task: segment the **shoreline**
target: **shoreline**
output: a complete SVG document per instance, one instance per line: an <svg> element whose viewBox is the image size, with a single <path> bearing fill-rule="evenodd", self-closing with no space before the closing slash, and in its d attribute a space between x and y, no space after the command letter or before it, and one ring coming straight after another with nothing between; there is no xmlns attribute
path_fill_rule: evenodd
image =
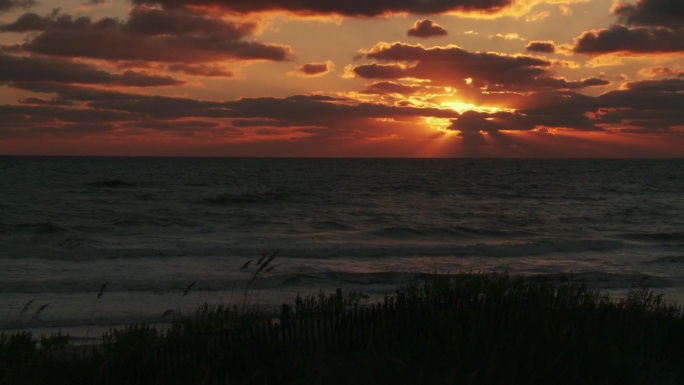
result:
<svg viewBox="0 0 684 385"><path fill-rule="evenodd" d="M658 295L662 295L665 302L677 305L684 305L684 288L661 287L666 280L653 278L645 275L636 276L629 288L624 284L616 288L613 282L600 280L602 274L592 273L578 273L564 272L558 273L541 274L532 276L518 275L514 277L521 277L529 283L551 284L556 286L570 283L579 284L586 284L588 289L600 291L604 295L608 295L612 301L618 301L641 282ZM28 325L13 327L3 327L0 331L10 333L25 331L31 331L36 339L42 335L48 336L58 333L64 335L68 334L73 344L78 346L101 340L102 334L112 329L121 329L132 324L145 324L158 327L162 330L170 325L172 321L163 321L158 317L138 317L127 322L118 317L116 322L110 323L98 316L98 322L93 324L57 325L42 324L35 326ZM203 295L194 299L184 299L183 314L191 314L199 306L203 304L231 306L236 305L239 300L239 295L230 295L228 302L212 302L202 301ZM436 276L452 277L467 276L474 273L461 273L451 274L429 273L416 273L416 280L419 281ZM293 306L293 299L267 304L260 303L261 310L267 313L278 308L283 304ZM369 294L372 300L380 300L386 295L393 295L395 290L384 290L379 292L363 293ZM304 295L314 295L314 289L306 292L296 292ZM500 274L502 273L478 272L476 274ZM234 293L243 293L244 290L235 290ZM325 292L330 293L335 291L330 288ZM105 298L113 294L104 293ZM342 290L350 291L343 286ZM85 337L88 330L88 338ZM281 294L280 298L286 297Z"/></svg>

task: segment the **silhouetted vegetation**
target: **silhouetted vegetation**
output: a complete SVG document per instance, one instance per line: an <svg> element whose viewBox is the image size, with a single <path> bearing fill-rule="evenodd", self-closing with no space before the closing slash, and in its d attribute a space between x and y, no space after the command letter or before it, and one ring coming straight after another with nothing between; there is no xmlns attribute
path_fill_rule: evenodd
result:
<svg viewBox="0 0 684 385"><path fill-rule="evenodd" d="M0 384L322 384L618 384L684 384L684 320L681 307L670 304L645 286L634 287L624 299L614 300L577 282L534 282L504 274L437 275L399 287L395 294L376 302L359 293L335 293L301 297L269 313L241 303L231 306L202 304L191 316L175 311L164 329L142 323L108 331L102 338L102 344L87 351L68 345L63 335L55 335L36 341L29 331L0 335ZM262 270L267 269L265 260L256 265ZM244 298L253 296L251 286Z"/></svg>

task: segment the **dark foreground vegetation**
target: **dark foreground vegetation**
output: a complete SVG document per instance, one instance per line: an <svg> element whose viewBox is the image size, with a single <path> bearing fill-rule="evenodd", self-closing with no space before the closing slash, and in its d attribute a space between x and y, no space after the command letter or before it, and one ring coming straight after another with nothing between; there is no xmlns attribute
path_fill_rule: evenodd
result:
<svg viewBox="0 0 684 385"><path fill-rule="evenodd" d="M666 303L646 287L636 287L624 298L614 301L579 283L535 282L502 274L465 274L456 276L438 275L398 288L396 294L374 304L361 294L336 292L298 299L271 314L260 313L254 307L201 305L190 317L175 313L172 323L160 329L142 323L104 333L101 346L87 348L68 345L68 338L58 334L37 340L28 332L0 335L0 384L129 384L420 384L621 384L684 384L684 320L681 308Z"/></svg>

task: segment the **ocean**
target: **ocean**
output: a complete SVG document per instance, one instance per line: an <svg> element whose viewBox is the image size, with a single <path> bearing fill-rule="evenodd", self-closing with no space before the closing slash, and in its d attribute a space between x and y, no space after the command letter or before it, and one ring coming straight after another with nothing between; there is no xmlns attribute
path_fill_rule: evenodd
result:
<svg viewBox="0 0 684 385"><path fill-rule="evenodd" d="M670 300L684 304L684 159L353 159L0 157L0 325L3 329L78 330L139 322L158 323L166 309L180 309L186 313L203 303L232 304L240 302L258 259L276 253L273 270L260 274L251 301L267 307L294 300L294 296L329 292L339 288L380 296L426 273L500 272L547 280L571 278L620 297L635 284L647 284ZM250 259L251 267L240 269ZM107 283L100 299L99 290Z"/></svg>

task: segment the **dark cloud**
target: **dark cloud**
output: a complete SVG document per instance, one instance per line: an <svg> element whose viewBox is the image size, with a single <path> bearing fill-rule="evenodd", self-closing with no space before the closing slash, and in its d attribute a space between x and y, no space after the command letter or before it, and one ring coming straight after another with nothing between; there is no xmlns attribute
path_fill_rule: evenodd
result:
<svg viewBox="0 0 684 385"><path fill-rule="evenodd" d="M684 52L684 2L680 0L637 0L635 4L630 4L619 1L615 3L611 10L613 14L617 16L619 24L614 25L607 29L587 31L583 33L573 41L573 49L575 53L594 54L617 52L640 54Z"/></svg>
<svg viewBox="0 0 684 385"><path fill-rule="evenodd" d="M684 81L680 79L663 79L634 82L626 84L624 89L604 93L597 98L597 103L599 107L596 112L596 122L602 124L632 133L670 133L681 132L680 128L684 119L684 109L682 109L682 93L684 89Z"/></svg>
<svg viewBox="0 0 684 385"><path fill-rule="evenodd" d="M76 123L126 121L134 117L128 112L76 108L48 105L0 105L0 119L5 127L16 126L30 126L37 123L54 122Z"/></svg>
<svg viewBox="0 0 684 385"><path fill-rule="evenodd" d="M176 86L184 84L186 82L167 76L156 76L128 70L120 74L116 74L112 75L117 82L113 83L128 86L145 87L156 86L170 86L174 85Z"/></svg>
<svg viewBox="0 0 684 385"><path fill-rule="evenodd" d="M223 19L202 13L196 13L186 10L165 10L143 7L136 7L131 10L125 27L129 32L150 35L161 35L165 34L182 35L206 35L228 40L237 40L254 33L257 27L256 23L250 22L239 23L226 21Z"/></svg>
<svg viewBox="0 0 684 385"><path fill-rule="evenodd" d="M450 119L459 115L455 111L434 108L400 107L369 103L360 103L352 99L338 98L322 95L297 95L284 98L245 98L233 101L222 102L129 93L52 84L27 82L13 85L36 92L55 93L59 95L55 100L80 102L92 111L120 112L128 115L150 119L203 118L223 118L242 119L239 124L246 126L251 122L270 122L269 126L320 126L324 127L352 119L438 117Z"/></svg>
<svg viewBox="0 0 684 385"><path fill-rule="evenodd" d="M513 131L528 131L540 127L563 128L585 131L597 131L602 129L587 114L595 110L598 105L595 98L570 91L544 91L534 93L522 99L519 107L515 112L505 111L491 113L472 111L466 111L458 118L452 121L450 129L461 131L465 135L472 134L477 137L479 130L491 134L502 130Z"/></svg>
<svg viewBox="0 0 684 385"><path fill-rule="evenodd" d="M647 80L629 83L626 84L626 88L630 90L637 91L653 91L676 92L684 92L684 79L662 79L660 80ZM682 102L684 102L684 95L682 95Z"/></svg>
<svg viewBox="0 0 684 385"><path fill-rule="evenodd" d="M407 67L407 71L413 76L426 79L446 75L450 77L456 76L461 79L470 78L503 83L514 81L521 78L529 78L543 74L545 70L541 67L547 67L551 65L550 61L528 56L510 56L488 52L470 52L456 46L434 47L426 48L421 45L413 45L402 43L379 44L364 55L367 58L385 61L404 62L418 62L414 67Z"/></svg>
<svg viewBox="0 0 684 385"><path fill-rule="evenodd" d="M148 130L163 131L178 137L206 138L212 135L216 138L237 137L255 133L255 129L273 128L280 131L278 141L291 135L302 140L307 137L307 142L298 144L303 149L320 149L322 144L337 140L350 141L352 137L361 140L368 136L382 135L381 129L389 133L396 133L398 121L422 126L424 117L455 118L460 115L455 111L447 109L390 106L377 103L362 103L357 100L323 95L297 95L284 98L247 98L223 102L139 94L82 87L65 84L38 82L22 82L11 85L35 92L58 94L50 100L27 100L26 104L0 106L0 135L7 137L41 137L49 134L36 128L48 130L50 137L58 138L61 126L65 128L64 137L73 137L75 126L88 127L103 126L116 127L117 135L136 135L141 138L150 134ZM85 136L91 133L86 130L81 134Z"/></svg>
<svg viewBox="0 0 684 385"><path fill-rule="evenodd" d="M352 70L354 74L360 77L370 79L399 79L405 77L409 77L410 75L407 71L406 67L396 64L379 64L373 63L371 64L355 66Z"/></svg>
<svg viewBox="0 0 684 385"><path fill-rule="evenodd" d="M128 113L132 116L143 116L161 118L206 117L231 117L235 116L225 106L223 102L206 101L188 98L170 97L132 93L62 84L41 82L14 82L11 86L25 90L42 93L57 93L56 100L73 101L79 102L94 110L111 111L117 111Z"/></svg>
<svg viewBox="0 0 684 385"><path fill-rule="evenodd" d="M303 76L320 76L326 74L332 70L332 63L328 62L316 62L304 64L299 67L296 72L297 73Z"/></svg>
<svg viewBox="0 0 684 385"><path fill-rule="evenodd" d="M288 0L284 1L264 0L252 0L248 1L240 0L132 0L136 4L161 5L167 9L198 6L218 7L224 10L239 13L267 12L274 11L288 12L303 15L339 15L353 17L370 17L397 14L411 13L416 14L436 14L452 12L477 12L492 13L500 11L512 5L513 0L404 0L400 1L390 0L356 0L334 1L308 0Z"/></svg>
<svg viewBox="0 0 684 385"><path fill-rule="evenodd" d="M33 6L37 4L37 2L33 0L0 0L0 13L9 11L16 8L23 8L25 9Z"/></svg>
<svg viewBox="0 0 684 385"><path fill-rule="evenodd" d="M596 109L603 108L616 108L620 109L631 110L636 113L644 113L647 111L664 111L681 110L681 92L673 92L651 91L636 88L638 89L633 89L610 91L598 96L596 102Z"/></svg>
<svg viewBox="0 0 684 385"><path fill-rule="evenodd" d="M524 131L543 128L564 128L585 131L617 130L632 133L680 133L681 122L684 121L684 111L681 107L681 94L684 89L684 81L680 79L664 79L634 82L626 84L622 90L610 91L595 97L581 94L571 91L556 91L536 92L518 100L515 112L502 112L490 113L474 111L466 111L459 117L452 120L451 129L460 131L463 139L473 146L486 144L487 139L501 131Z"/></svg>
<svg viewBox="0 0 684 385"><path fill-rule="evenodd" d="M68 138L81 139L89 135L113 132L117 127L113 124L104 122L94 123L87 122L83 123L61 123L57 124L48 122L43 123L33 123L26 125L14 125L0 126L0 138L8 139L27 138ZM2 111L0 108L0 116L2 116Z"/></svg>
<svg viewBox="0 0 684 385"><path fill-rule="evenodd" d="M256 124L280 127L285 126L317 126L326 127L333 126L340 122L358 119L431 116L438 117L454 117L459 115L454 111L431 108L403 108L371 103L359 103L353 100L304 95L299 95L283 98L245 98L234 101L222 102L213 102L176 98L128 94L128 98L92 101L87 103L90 108L126 112L160 118L195 117L236 118L239 126L244 127Z"/></svg>
<svg viewBox="0 0 684 385"><path fill-rule="evenodd" d="M432 108L424 108L410 107L404 108L373 103L361 103L348 99L326 99L322 100L314 96L299 95L285 98L246 98L224 104L235 113L236 117L245 118L251 118L270 119L274 122L281 122L293 125L302 125L307 126L312 125L325 126L338 122L356 119L383 118L432 117L449 118L459 116L455 111Z"/></svg>
<svg viewBox="0 0 684 385"><path fill-rule="evenodd" d="M555 43L551 41L532 41L525 45L525 50L532 52L555 53L556 49Z"/></svg>
<svg viewBox="0 0 684 385"><path fill-rule="evenodd" d="M546 66L550 64L548 61L537 58L526 56L520 56L516 57L490 53L471 53L455 45L441 46L436 46L427 48L419 44L415 45L397 42L392 44L382 43L377 45L363 55L367 58L389 61L454 61L462 60L466 62L464 66L470 67L484 63L489 67L494 68L507 68L511 66Z"/></svg>
<svg viewBox="0 0 684 385"><path fill-rule="evenodd" d="M205 101L187 98L180 98L150 95L144 95L126 94L125 97L107 98L102 98L87 102L87 106L93 109L119 111L142 115L150 117L167 119L170 118L203 117L223 118L228 117L233 117L234 113L223 104L224 103Z"/></svg>
<svg viewBox="0 0 684 385"><path fill-rule="evenodd" d="M524 83L519 84L495 85L491 86L487 89L490 91L495 91L499 90L504 91L517 91L524 92L548 90L575 90L588 87L605 86L612 84L608 80L596 78L588 78L577 81L569 80L562 77L545 76L541 76Z"/></svg>
<svg viewBox="0 0 684 385"><path fill-rule="evenodd" d="M621 130L632 128L638 128L645 134L647 129L653 132L677 132L677 128L684 119L684 110L667 110L651 109L645 110L618 108L602 108L597 111L596 121L602 124L616 126ZM629 132L635 132L631 130Z"/></svg>
<svg viewBox="0 0 684 385"><path fill-rule="evenodd" d="M490 133L501 130L508 130L523 131L535 129L535 124L528 122L524 115L515 113L507 112L487 113L475 111L466 111L458 118L453 120L450 129L457 130L467 133L473 133L481 131Z"/></svg>
<svg viewBox="0 0 684 385"><path fill-rule="evenodd" d="M144 7L135 7L130 13L126 21L109 18L94 21L87 17L74 18L56 12L42 17L35 14L24 14L12 23L0 26L0 31L41 31L23 45L23 49L31 52L49 55L73 57L85 57L109 60L146 61L180 63L195 63L228 60L261 60L286 61L291 59L291 49L287 46L242 40L255 31L255 23L242 23L227 21L216 16L185 10L163 10Z"/></svg>
<svg viewBox="0 0 684 385"><path fill-rule="evenodd" d="M194 76L213 77L231 77L234 75L232 71L219 66L200 64L192 65L180 63L168 65L168 69L171 71L180 72L190 75Z"/></svg>
<svg viewBox="0 0 684 385"><path fill-rule="evenodd" d="M20 16L14 22L0 25L0 32L18 32L41 31L49 29L81 29L95 28L100 29L121 24L120 20L109 18L104 18L95 23L88 17L79 17L75 19L71 15L61 14L59 9L55 9L50 14L43 16L33 13L25 13Z"/></svg>
<svg viewBox="0 0 684 385"><path fill-rule="evenodd" d="M680 0L639 0L634 4L630 4L619 2L612 9L613 14L617 15L619 22L629 25L652 26L663 26L673 28L677 28L684 27L684 2Z"/></svg>
<svg viewBox="0 0 684 385"><path fill-rule="evenodd" d="M406 78L429 80L433 85L448 86L463 90L467 88L494 91L528 91L548 89L576 89L592 86L608 85L607 81L593 78L580 81L572 81L553 76L549 69L554 65L551 61L531 56L512 56L490 52L470 52L454 45L428 48L422 46L403 43L386 44L382 43L362 55L366 58L380 60L392 64L380 64L374 63L355 66L351 70L355 75L363 78L392 80Z"/></svg>
<svg viewBox="0 0 684 385"><path fill-rule="evenodd" d="M226 133L224 128L219 122L191 119L181 119L177 120L145 120L126 123L122 124L122 127L126 128L141 129L147 129L156 131L173 132L184 134L205 133Z"/></svg>
<svg viewBox="0 0 684 385"><path fill-rule="evenodd" d="M10 87L40 93L58 94L55 100L72 101L116 100L128 99L141 96L140 95L127 93L113 90L87 87L71 84L50 82L41 82L28 81L24 82L12 82Z"/></svg>
<svg viewBox="0 0 684 385"><path fill-rule="evenodd" d="M414 23L412 28L407 31L407 35L415 37L426 38L438 36L443 36L447 35L447 30L443 27L433 21L428 19L419 20Z"/></svg>
<svg viewBox="0 0 684 385"><path fill-rule="evenodd" d="M525 114L527 118L548 127L566 127L585 130L602 128L607 126L612 129L621 130L627 128L641 127L643 133L649 132L645 128L651 127L652 132L675 131L682 121L681 94L684 89L684 82L680 82L675 79L662 79L627 83L623 89L607 92L595 97L568 92L560 93L542 93L532 96L529 101L529 106L522 108L515 112Z"/></svg>
<svg viewBox="0 0 684 385"><path fill-rule="evenodd" d="M406 95L415 93L423 89L425 87L418 85L405 85L394 82L376 82L368 85L362 93L373 94L380 94L380 95L393 93Z"/></svg>
<svg viewBox="0 0 684 385"><path fill-rule="evenodd" d="M235 127L289 127L289 124L284 122L278 121L271 119L235 119L231 121L231 125Z"/></svg>
<svg viewBox="0 0 684 385"><path fill-rule="evenodd" d="M639 74L645 77L651 77L649 78L658 77L666 77L673 76L684 77L684 71L682 71L677 68L673 68L662 66L658 66L656 67L651 67L643 68L638 71Z"/></svg>
<svg viewBox="0 0 684 385"><path fill-rule="evenodd" d="M71 106L75 103L68 101L53 99L45 99L33 97L27 97L29 98L20 99L18 102L21 104L45 105L62 106Z"/></svg>
<svg viewBox="0 0 684 385"><path fill-rule="evenodd" d="M121 74L113 74L96 68L87 64L56 58L32 57L19 57L0 53L0 83L29 81L34 82L50 82L115 85L142 87L181 85L182 81L166 76L157 76L131 71L126 71Z"/></svg>
<svg viewBox="0 0 684 385"><path fill-rule="evenodd" d="M684 28L680 29L672 29L664 27L628 27L621 25L615 25L607 29L586 31L574 40L573 45L573 49L575 53L591 54L601 54L613 52L628 52L644 54L653 53L684 52Z"/></svg>

